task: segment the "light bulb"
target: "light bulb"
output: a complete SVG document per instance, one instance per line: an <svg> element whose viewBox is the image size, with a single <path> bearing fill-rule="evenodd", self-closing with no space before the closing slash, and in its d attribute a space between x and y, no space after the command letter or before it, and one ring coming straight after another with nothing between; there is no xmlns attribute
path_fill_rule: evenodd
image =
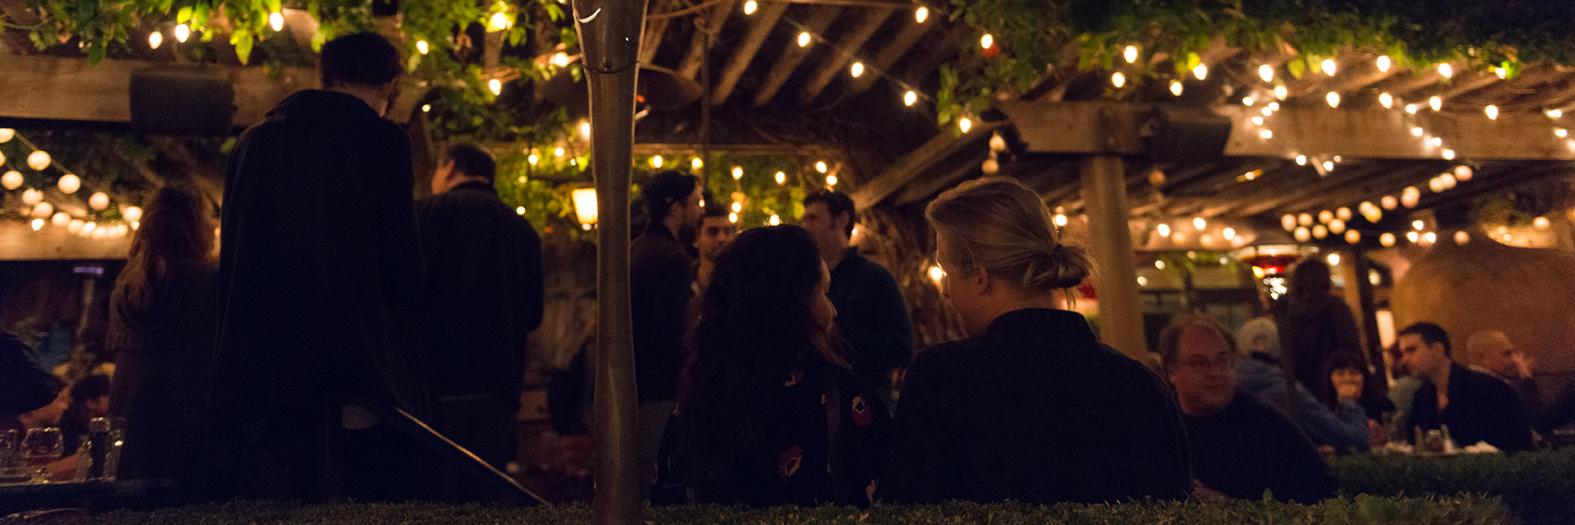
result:
<svg viewBox="0 0 1575 525"><path fill-rule="evenodd" d="M1352 209L1343 206L1336 209L1334 213L1334 218L1342 220L1350 220L1353 216ZM1371 205L1371 203L1364 202L1363 204Z"/></svg>
<svg viewBox="0 0 1575 525"><path fill-rule="evenodd" d="M1379 239L1380 245L1387 248L1392 247L1396 244L1396 238L1393 233L1385 232L1380 235Z"/></svg>
<svg viewBox="0 0 1575 525"><path fill-rule="evenodd" d="M973 123L971 119L967 117L961 117L958 121L958 126L961 132L965 134L969 133L973 127Z"/></svg>
<svg viewBox="0 0 1575 525"><path fill-rule="evenodd" d="M1312 232L1313 237L1320 240L1325 238L1329 235L1329 231L1327 227L1323 224L1319 224L1312 227Z"/></svg>
<svg viewBox="0 0 1575 525"><path fill-rule="evenodd" d="M1261 80L1266 83L1272 82L1274 77L1274 68L1266 64L1258 66L1258 75Z"/></svg>
<svg viewBox="0 0 1575 525"><path fill-rule="evenodd" d="M13 139L16 134L15 130L11 128L0 128L0 144L6 143Z"/></svg>
<svg viewBox="0 0 1575 525"><path fill-rule="evenodd" d="M1065 227L1069 222L1069 218L1066 214L1062 213L1056 213L1053 217L1053 223L1058 227Z"/></svg>
<svg viewBox="0 0 1575 525"><path fill-rule="evenodd" d="M781 226L782 222L778 214L773 214L767 219L767 224L771 226Z"/></svg>
<svg viewBox="0 0 1575 525"><path fill-rule="evenodd" d="M1484 107L1484 112L1485 116L1491 120L1496 120L1499 115L1499 109L1496 105L1490 104Z"/></svg>
<svg viewBox="0 0 1575 525"><path fill-rule="evenodd" d="M1299 166L1305 166L1308 161L1308 157L1303 154L1297 154L1294 159L1295 163Z"/></svg>
<svg viewBox="0 0 1575 525"><path fill-rule="evenodd" d="M918 97L917 93L912 90L907 90L903 96L903 102L905 107L910 107L917 103Z"/></svg>
<svg viewBox="0 0 1575 525"><path fill-rule="evenodd" d="M1325 160L1322 164L1325 172L1332 172L1335 168L1335 163L1331 160Z"/></svg>
<svg viewBox="0 0 1575 525"><path fill-rule="evenodd" d="M1203 64L1198 64L1191 70L1196 79L1201 81L1207 78L1209 71L1208 65Z"/></svg>
<svg viewBox="0 0 1575 525"><path fill-rule="evenodd" d="M988 50L992 48L995 44L993 35L989 33L986 33L981 36L979 40L980 48L983 50Z"/></svg>
<svg viewBox="0 0 1575 525"><path fill-rule="evenodd" d="M184 43L190 38L191 34L190 27L186 24L177 24L173 31L177 42Z"/></svg>
<svg viewBox="0 0 1575 525"><path fill-rule="evenodd" d="M570 64L570 58L566 52L561 51L556 53L551 57L550 62L554 66L559 68L566 67Z"/></svg>
<svg viewBox="0 0 1575 525"><path fill-rule="evenodd" d="M991 151L999 153L1007 151L1008 146L1004 138L998 133L993 133L989 141L989 147Z"/></svg>
<svg viewBox="0 0 1575 525"><path fill-rule="evenodd" d="M737 223L739 219L738 213L734 212L730 212L728 216L730 223Z"/></svg>
<svg viewBox="0 0 1575 525"><path fill-rule="evenodd" d="M526 209L522 206L515 208L516 215L522 216L526 213Z"/></svg>
<svg viewBox="0 0 1575 525"><path fill-rule="evenodd" d="M1327 76L1335 76L1337 72L1337 63L1331 58L1326 58L1321 61L1320 66L1321 71Z"/></svg>
<svg viewBox="0 0 1575 525"><path fill-rule="evenodd" d="M61 176L57 181L57 188L63 193L68 195L76 193L80 188L82 184L81 178L74 174L68 173Z"/></svg>
<svg viewBox="0 0 1575 525"><path fill-rule="evenodd" d="M1255 97L1249 95L1243 98L1242 102L1244 106L1250 107L1255 105L1256 101Z"/></svg>
<svg viewBox="0 0 1575 525"><path fill-rule="evenodd" d="M1441 137L1434 136L1429 138L1427 142L1429 146L1434 147L1440 147L1443 145L1443 141Z"/></svg>
<svg viewBox="0 0 1575 525"><path fill-rule="evenodd" d="M1192 224L1196 230L1200 231L1204 231L1207 227L1207 222L1204 218L1200 217L1196 217L1192 219Z"/></svg>
<svg viewBox="0 0 1575 525"><path fill-rule="evenodd" d="M20 172L13 170L4 172L0 177L0 186L7 190L15 190L23 185L25 181L23 176Z"/></svg>
<svg viewBox="0 0 1575 525"><path fill-rule="evenodd" d="M741 202L736 202L736 201L731 204L731 211L735 213L741 213L743 207Z"/></svg>
<svg viewBox="0 0 1575 525"><path fill-rule="evenodd" d="M940 286L945 276L944 270L938 265L930 265L927 271L928 278L938 286Z"/></svg>
<svg viewBox="0 0 1575 525"><path fill-rule="evenodd" d="M1311 234L1307 227L1299 227L1292 233L1295 239L1300 242L1307 242L1311 239Z"/></svg>
<svg viewBox="0 0 1575 525"><path fill-rule="evenodd" d="M1454 235L1454 240L1457 245L1467 245L1470 241L1470 236L1468 232L1463 230L1457 231Z"/></svg>
<svg viewBox="0 0 1575 525"><path fill-rule="evenodd" d="M1394 99L1392 95L1388 92L1384 92L1379 95L1379 101L1382 106L1386 109L1390 109L1393 107Z"/></svg>
<svg viewBox="0 0 1575 525"><path fill-rule="evenodd" d="M865 69L865 65L860 61L855 61L850 67L850 74L853 78L857 78L861 77L864 73Z"/></svg>
<svg viewBox="0 0 1575 525"><path fill-rule="evenodd" d="M1330 266L1339 266L1341 262L1341 256L1337 253L1330 253L1326 258L1326 260Z"/></svg>
<svg viewBox="0 0 1575 525"><path fill-rule="evenodd" d="M1183 83L1178 80L1172 80L1169 85L1169 89L1173 96L1181 96L1183 92Z"/></svg>
<svg viewBox="0 0 1575 525"><path fill-rule="evenodd" d="M800 33L797 37L797 45L800 47L805 47L809 46L812 41L812 36L809 32L805 31Z"/></svg>
<svg viewBox="0 0 1575 525"><path fill-rule="evenodd" d="M534 166L538 164L539 160L539 156L536 152L531 152L527 157L527 161L529 165Z"/></svg>
<svg viewBox="0 0 1575 525"><path fill-rule="evenodd" d="M827 173L829 170L828 164L824 161L818 161L814 164L814 168L818 173L823 174Z"/></svg>
<svg viewBox="0 0 1575 525"><path fill-rule="evenodd" d="M41 201L33 206L31 213L32 216L38 218L48 218L54 213L55 209L53 205L46 201Z"/></svg>
<svg viewBox="0 0 1575 525"><path fill-rule="evenodd" d="M157 49L163 44L163 36L161 32L156 31L149 33L147 41L150 49Z"/></svg>
<svg viewBox="0 0 1575 525"><path fill-rule="evenodd" d="M744 175L744 169L740 166L733 166L731 169L731 176L736 180L740 180Z"/></svg>
<svg viewBox="0 0 1575 525"><path fill-rule="evenodd" d="M1437 65L1437 69L1438 73L1446 79L1452 78L1454 71L1452 65L1448 63L1441 63Z"/></svg>
<svg viewBox="0 0 1575 525"><path fill-rule="evenodd" d="M1381 72L1387 73L1393 64L1392 58L1387 55L1381 55L1375 59L1375 67Z"/></svg>
<svg viewBox="0 0 1575 525"><path fill-rule="evenodd" d="M1361 240L1361 233L1357 230L1349 230L1345 232L1344 237L1348 244L1355 245L1359 244Z"/></svg>
<svg viewBox="0 0 1575 525"><path fill-rule="evenodd" d="M1569 134L1568 130L1564 128L1555 128L1553 131L1554 136L1561 139L1568 138Z"/></svg>
<svg viewBox="0 0 1575 525"><path fill-rule="evenodd" d="M1265 122L1263 115L1255 115L1249 120L1256 126L1263 126Z"/></svg>
<svg viewBox="0 0 1575 525"><path fill-rule="evenodd" d="M1419 203L1421 192L1416 186L1408 186L1402 191L1401 198L1401 204L1407 208L1415 208Z"/></svg>
<svg viewBox="0 0 1575 525"><path fill-rule="evenodd" d="M649 160L650 165L654 168L658 169L662 168L665 163L665 160L662 155L653 155Z"/></svg>
<svg viewBox="0 0 1575 525"><path fill-rule="evenodd" d="M1111 75L1110 79L1111 83L1115 88L1119 89L1125 86L1126 82L1126 78L1124 74L1120 72L1116 72Z"/></svg>
<svg viewBox="0 0 1575 525"><path fill-rule="evenodd" d="M1297 219L1299 225L1304 226L1311 226L1315 221L1315 220L1312 214L1304 212L1298 215Z"/></svg>
<svg viewBox="0 0 1575 525"><path fill-rule="evenodd" d="M52 158L50 154L43 150L35 150L29 154L26 160L27 165L35 171L42 171L49 167L52 162Z"/></svg>
<svg viewBox="0 0 1575 525"><path fill-rule="evenodd" d="M786 177L785 172L779 171L775 173L774 178L778 185L784 185L786 182Z"/></svg>
<svg viewBox="0 0 1575 525"><path fill-rule="evenodd" d="M124 206L121 211L122 218L128 221L138 221L142 218L143 210L137 206Z"/></svg>
<svg viewBox="0 0 1575 525"><path fill-rule="evenodd" d="M1380 200L1381 207L1385 210L1395 210L1399 205L1399 200L1395 197L1391 195L1385 195Z"/></svg>
<svg viewBox="0 0 1575 525"><path fill-rule="evenodd" d="M1281 222L1282 229L1289 231L1294 230L1297 225L1297 220L1295 215L1291 214L1282 215Z"/></svg>
<svg viewBox="0 0 1575 525"><path fill-rule="evenodd" d="M1329 222L1328 226L1331 233L1338 235L1346 231L1346 222L1337 218Z"/></svg>
<svg viewBox="0 0 1575 525"><path fill-rule="evenodd" d="M1228 241L1236 239L1237 234L1236 230L1231 227L1227 227L1222 230L1222 235L1224 239Z"/></svg>
<svg viewBox="0 0 1575 525"><path fill-rule="evenodd" d="M1341 97L1339 93L1334 91L1329 91L1326 95L1325 99L1327 104L1332 108L1338 108L1341 101Z"/></svg>
<svg viewBox="0 0 1575 525"><path fill-rule="evenodd" d="M106 209L110 203L110 198L105 192L94 192L89 198L88 202L91 209L98 211Z"/></svg>
<svg viewBox="0 0 1575 525"><path fill-rule="evenodd" d="M1419 109L1419 105L1412 103L1404 105L1404 110L1407 114L1412 115L1418 114Z"/></svg>
<svg viewBox="0 0 1575 525"><path fill-rule="evenodd" d="M1548 231L1551 227L1551 220L1543 216L1539 216L1533 219L1532 224L1533 228L1538 231Z"/></svg>
<svg viewBox="0 0 1575 525"><path fill-rule="evenodd" d="M1435 95L1429 98L1428 103L1430 109L1436 112L1441 110L1443 102L1441 96Z"/></svg>
<svg viewBox="0 0 1575 525"><path fill-rule="evenodd" d="M430 112L431 108L431 104L423 104L421 108L421 109L423 113Z"/></svg>
<svg viewBox="0 0 1575 525"><path fill-rule="evenodd" d="M1322 210L1317 214L1317 219L1319 223L1327 224L1336 218L1333 212L1329 210Z"/></svg>
<svg viewBox="0 0 1575 525"><path fill-rule="evenodd" d="M555 158L559 158L563 157L566 153L565 149L560 146L554 148L553 154Z"/></svg>
<svg viewBox="0 0 1575 525"><path fill-rule="evenodd" d="M1455 167L1453 170L1454 177L1461 182L1465 182L1471 180L1474 175L1474 170L1471 166L1462 164Z"/></svg>
<svg viewBox="0 0 1575 525"><path fill-rule="evenodd" d="M65 226L69 224L71 220L70 215L62 211L57 211L51 218L50 222L56 226Z"/></svg>
<svg viewBox="0 0 1575 525"><path fill-rule="evenodd" d="M1410 130L1410 134L1414 137L1420 138L1425 134L1425 130L1419 126L1413 126Z"/></svg>
<svg viewBox="0 0 1575 525"><path fill-rule="evenodd" d="M35 218L30 221L30 226L33 231L40 231L43 227L45 223L45 220L41 218Z"/></svg>
<svg viewBox="0 0 1575 525"><path fill-rule="evenodd" d="M1507 80L1509 71L1503 67L1494 67L1493 70L1495 75L1501 80Z"/></svg>
<svg viewBox="0 0 1575 525"><path fill-rule="evenodd" d="M1437 232L1428 231L1430 232L1423 233L1421 237L1425 244L1430 245L1436 243L1437 239Z"/></svg>
<svg viewBox="0 0 1575 525"><path fill-rule="evenodd" d="M508 16L503 12L499 11L493 13L489 18L487 26L489 31L494 32L503 31L509 28L510 22Z"/></svg>
<svg viewBox="0 0 1575 525"><path fill-rule="evenodd" d="M828 187L832 187L836 186L839 181L836 175L827 175L825 180Z"/></svg>
<svg viewBox="0 0 1575 525"><path fill-rule="evenodd" d="M503 87L502 80L495 78L488 81L488 88L491 93L495 96L500 96Z"/></svg>
<svg viewBox="0 0 1575 525"><path fill-rule="evenodd" d="M1456 153L1454 149L1448 148L1443 148L1441 152L1442 158L1446 160L1454 160L1456 157Z"/></svg>
<svg viewBox="0 0 1575 525"><path fill-rule="evenodd" d="M583 140L590 140L592 133L592 126L588 120L581 120L577 127L580 135Z"/></svg>
<svg viewBox="0 0 1575 525"><path fill-rule="evenodd" d="M419 54L424 55L429 54L430 50L430 44L425 40L418 40L416 43L416 48Z"/></svg>
<svg viewBox="0 0 1575 525"><path fill-rule="evenodd" d="M704 163L703 159L697 157L691 160L691 170L700 170L704 167Z"/></svg>
<svg viewBox="0 0 1575 525"><path fill-rule="evenodd" d="M1136 280L1139 286L1148 286L1148 279L1144 276L1138 276Z"/></svg>
<svg viewBox="0 0 1575 525"><path fill-rule="evenodd" d="M1123 55L1124 60L1129 64L1135 63L1139 57L1139 49L1135 46L1129 45L1124 48Z"/></svg>
<svg viewBox="0 0 1575 525"><path fill-rule="evenodd" d="M928 8L924 6L919 6L914 12L914 18L916 23L922 24L926 22L930 13ZM750 4L754 2L754 0L749 0Z"/></svg>
<svg viewBox="0 0 1575 525"><path fill-rule="evenodd" d="M281 31L284 27L285 21L282 13L278 11L274 11L269 14L268 17L269 26L275 31Z"/></svg>
<svg viewBox="0 0 1575 525"><path fill-rule="evenodd" d="M1169 224L1165 223L1161 223L1156 226L1156 232L1162 237L1169 238L1172 233L1172 229Z"/></svg>
<svg viewBox="0 0 1575 525"><path fill-rule="evenodd" d="M758 4L756 0L747 0L743 5L743 11L746 16L754 15L758 10Z"/></svg>
<svg viewBox="0 0 1575 525"><path fill-rule="evenodd" d="M1273 89L1273 93L1276 98L1282 100L1287 99L1289 94L1287 86L1283 85L1278 85Z"/></svg>
<svg viewBox="0 0 1575 525"><path fill-rule="evenodd" d="M1155 268L1159 270L1164 270L1168 265L1162 260L1156 260L1154 264Z"/></svg>
<svg viewBox="0 0 1575 525"><path fill-rule="evenodd" d="M1265 140L1269 140L1273 138L1274 134L1272 130L1268 129L1261 129L1258 133L1260 139Z"/></svg>
<svg viewBox="0 0 1575 525"><path fill-rule="evenodd" d="M1544 111L1545 116L1551 119L1559 119L1563 117L1563 112L1561 109L1553 108Z"/></svg>

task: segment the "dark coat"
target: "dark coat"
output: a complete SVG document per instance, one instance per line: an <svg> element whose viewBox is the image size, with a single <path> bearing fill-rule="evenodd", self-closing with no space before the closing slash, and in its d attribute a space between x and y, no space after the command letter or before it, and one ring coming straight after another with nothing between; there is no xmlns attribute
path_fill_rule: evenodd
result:
<svg viewBox="0 0 1575 525"><path fill-rule="evenodd" d="M1281 317L1280 330L1283 352L1296 380L1327 405L1334 406L1335 395L1329 374L1332 360L1339 355L1363 355L1354 318L1345 303L1330 295L1307 298L1292 298ZM1368 383L1374 382L1369 373Z"/></svg>
<svg viewBox="0 0 1575 525"><path fill-rule="evenodd" d="M1484 440L1502 451L1519 451L1532 449L1531 423L1516 392L1505 382L1491 375L1474 371L1452 363L1448 379L1448 404L1442 411L1438 408L1437 387L1426 381L1416 390L1411 407L1403 422L1402 431L1412 432L1414 428L1438 429L1447 424L1452 438L1461 448Z"/></svg>
<svg viewBox="0 0 1575 525"><path fill-rule="evenodd" d="M186 479L197 457L204 406L208 397L210 368L213 362L216 296L214 286L216 269L210 266L172 268L150 308L132 306L117 288L110 301L110 336L106 345L118 356L116 372L110 392L110 415L126 418L126 436L119 465L119 477L131 479Z"/></svg>
<svg viewBox="0 0 1575 525"><path fill-rule="evenodd" d="M517 404L524 367L527 335L541 324L543 311L543 280L541 243L531 224L503 203L490 185L479 183L465 183L443 194L420 201L416 204L427 271L422 307L434 392L440 396L478 395L493 396L511 406Z"/></svg>
<svg viewBox="0 0 1575 525"><path fill-rule="evenodd" d="M39 367L33 356L32 350L11 333L0 331L0 385L5 385L0 390L0 430L22 430L16 416L38 409L53 402L62 386L61 382L48 372Z"/></svg>
<svg viewBox="0 0 1575 525"><path fill-rule="evenodd" d="M244 132L231 154L227 166L218 291L218 348L211 405L216 444L248 456L250 464L234 466L244 484L272 485L280 497L317 493L311 483L328 478L311 454L330 447L321 441L338 422L338 406L345 401L402 406L425 418L431 405L415 315L423 273L412 199L413 174L409 139L398 126L381 118L362 100L338 92L310 90L293 94L268 113L267 119ZM264 470L269 480L253 477Z"/></svg>
<svg viewBox="0 0 1575 525"><path fill-rule="evenodd" d="M1259 500L1267 489L1276 499L1312 503L1334 495L1335 480L1329 467L1319 455L1312 441L1278 409L1239 389L1230 404L1219 413L1205 417L1184 416L1192 460L1193 473L1203 486L1237 499Z"/></svg>
<svg viewBox="0 0 1575 525"><path fill-rule="evenodd" d="M906 366L913 357L913 330L909 312L897 283L888 271L860 255L856 248L850 248L845 258L830 273L831 279L828 295L837 311L835 323L839 334L847 344L846 353L854 372L873 387L884 389L890 386L889 370Z"/></svg>
<svg viewBox="0 0 1575 525"><path fill-rule="evenodd" d="M682 343L689 324L689 307L695 278L693 263L685 247L660 223L653 223L631 244L631 313L638 396L640 401L676 400L678 376L683 360Z"/></svg>
<svg viewBox="0 0 1575 525"><path fill-rule="evenodd" d="M882 499L900 502L934 502L955 499L985 502L1011 499L1026 502L1100 502L1139 498L1180 499L1188 496L1192 477L1188 466L1186 437L1178 408L1168 387L1149 368L1098 343L1085 318L1073 312L1027 308L999 316L981 336L922 350L909 368L895 420L894 444L879 488Z"/></svg>

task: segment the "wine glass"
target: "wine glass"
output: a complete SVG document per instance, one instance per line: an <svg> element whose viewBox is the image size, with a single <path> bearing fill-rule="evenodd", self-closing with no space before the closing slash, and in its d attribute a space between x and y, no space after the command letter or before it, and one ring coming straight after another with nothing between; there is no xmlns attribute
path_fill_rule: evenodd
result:
<svg viewBox="0 0 1575 525"><path fill-rule="evenodd" d="M45 467L61 458L64 451L63 435L58 427L29 428L21 444L20 455L24 466L35 471L35 479L41 479L44 475Z"/></svg>

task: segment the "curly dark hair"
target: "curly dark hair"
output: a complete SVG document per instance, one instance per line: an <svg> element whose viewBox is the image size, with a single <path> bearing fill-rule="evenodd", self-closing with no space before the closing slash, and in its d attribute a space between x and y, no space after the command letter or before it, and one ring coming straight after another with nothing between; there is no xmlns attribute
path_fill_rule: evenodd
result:
<svg viewBox="0 0 1575 525"><path fill-rule="evenodd" d="M714 277L702 300L701 317L692 337L679 403L683 435L680 452L688 460L689 482L702 484L723 478L736 462L739 452L755 449L750 445L763 439L761 420L770 416L753 410L780 387L793 369L820 361L844 368L849 367L834 346L831 327L816 319L813 308L824 276L816 246L806 229L786 225L745 231L718 256Z"/></svg>

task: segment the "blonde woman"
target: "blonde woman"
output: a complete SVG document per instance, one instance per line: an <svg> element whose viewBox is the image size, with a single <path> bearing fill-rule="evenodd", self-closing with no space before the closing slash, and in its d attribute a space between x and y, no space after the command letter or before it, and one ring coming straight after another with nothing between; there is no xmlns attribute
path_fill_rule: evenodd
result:
<svg viewBox="0 0 1575 525"><path fill-rule="evenodd" d="M1066 309L1066 290L1087 279L1092 264L1082 249L1061 244L1042 201L1034 192L1012 179L990 178L966 183L939 196L925 212L937 235L939 263L946 272L942 290L961 315L970 338L933 347L919 354L910 367L896 415L895 445L879 489L882 498L905 503L949 500L1051 502L1099 502L1141 498L1180 499L1189 494L1190 476L1183 427L1175 401L1159 377L1140 363L1100 344L1084 317Z"/></svg>

